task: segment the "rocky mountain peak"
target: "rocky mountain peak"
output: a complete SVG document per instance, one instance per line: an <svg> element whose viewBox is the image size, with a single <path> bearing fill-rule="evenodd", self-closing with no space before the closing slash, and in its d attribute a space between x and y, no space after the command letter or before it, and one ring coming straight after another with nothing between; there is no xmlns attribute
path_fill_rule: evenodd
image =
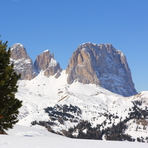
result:
<svg viewBox="0 0 148 148"><path fill-rule="evenodd" d="M59 64L54 58L54 54L51 54L49 50L45 50L42 54L38 55L34 63L33 65L33 63L30 57L29 57L25 48L21 43L15 43L11 48L11 62L15 63L14 64L14 68L17 73L21 74L21 79L26 80L30 80L37 76L41 71L44 71L44 75L47 76L51 76L55 75L56 78L60 76L61 69Z"/></svg>
<svg viewBox="0 0 148 148"><path fill-rule="evenodd" d="M11 62L15 63L14 64L14 67L15 71L19 74L21 74L21 79L25 80L29 80L33 79L36 75L36 73L33 63L31 59L28 55L25 48L22 44L18 43L14 44L11 48Z"/></svg>
<svg viewBox="0 0 148 148"><path fill-rule="evenodd" d="M34 63L35 67L39 74L40 71L44 71L44 75L47 76L52 76L56 74L57 74L56 77L57 77L59 76L62 69L61 69L59 64L54 58L54 54L51 54L49 50L47 50L42 53L43 54L38 55Z"/></svg>
<svg viewBox="0 0 148 148"><path fill-rule="evenodd" d="M30 59L28 55L27 54L25 47L20 43L18 43L14 44L11 48L11 58L15 60L16 60L24 58L26 59Z"/></svg>
<svg viewBox="0 0 148 148"><path fill-rule="evenodd" d="M101 45L90 43L85 43L80 45L73 54L67 67L66 72L68 75L67 81L69 85L75 81L78 81L85 84L89 84L90 83L98 85L115 93L125 96L129 96L133 95L137 93L134 87L134 84L132 80L131 73L125 55L120 51L116 49L110 44L99 44ZM38 55L33 65L32 61L28 55L25 48L22 44L18 43L12 46L11 51L11 60L14 64L14 68L16 72L22 74L21 79L28 80L33 79L39 72L43 71L45 76L51 76L55 75L56 79L59 77L62 70L59 64L55 59L53 54L51 54L49 50L45 50L42 54Z"/></svg>
<svg viewBox="0 0 148 148"><path fill-rule="evenodd" d="M125 96L129 96L133 95L137 93L134 87L134 84L131 77L131 72L128 65L125 55L120 51L115 49L111 44L101 44L99 45L91 43L85 43L81 45L80 45L73 54L67 67L66 72L68 76L67 82L70 84L74 82L74 81L78 81L85 84L89 84L90 83L99 85L115 93Z"/></svg>

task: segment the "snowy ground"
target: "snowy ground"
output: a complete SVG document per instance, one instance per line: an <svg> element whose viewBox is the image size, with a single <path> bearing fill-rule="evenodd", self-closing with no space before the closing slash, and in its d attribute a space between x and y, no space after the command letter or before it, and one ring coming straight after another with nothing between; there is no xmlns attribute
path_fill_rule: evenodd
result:
<svg viewBox="0 0 148 148"><path fill-rule="evenodd" d="M58 80L53 77L47 78L42 73L34 79L30 81L19 81L19 87L18 92L16 95L17 98L23 101L23 105L20 111L19 117L19 121L14 127L14 129L7 131L8 135L0 135L0 148L50 148L48 147L59 148L94 148L101 147L106 148L110 147L117 148L132 148L130 147L139 148L148 148L148 143L128 142L91 140L72 139L50 133L45 128L38 126L30 126L32 121L48 121L49 119L48 114L45 113L44 108L53 106L56 104L71 104L80 107L82 110L82 119L88 120L94 124L98 124L104 120L98 113L103 113L108 111L119 115L125 118L128 112L124 112L133 106L131 101L139 98L143 100L144 104L148 105L148 92L144 92L136 96L124 98L121 96L112 93L102 88L98 87L94 85L84 85L80 83L74 83L71 85L66 84L67 77L63 72ZM147 136L147 129L146 133L142 132L141 133L135 132L134 125L130 122L130 130L126 131L128 133L133 131L132 136L138 134L138 137ZM72 124L68 123L62 126L60 125L56 127L55 131L59 131L64 128L68 129ZM94 117L96 118L94 121Z"/></svg>
<svg viewBox="0 0 148 148"><path fill-rule="evenodd" d="M90 140L72 139L61 136L54 134L51 133L47 131L43 128L39 126L31 127L27 127L19 125L15 125L14 129L7 131L8 135L0 135L0 148L47 148L51 147L56 148L92 148L101 147L106 148L110 147L117 148L132 148L130 147L139 148L147 148L148 146L148 144L147 143L129 142L122 142L110 141Z"/></svg>

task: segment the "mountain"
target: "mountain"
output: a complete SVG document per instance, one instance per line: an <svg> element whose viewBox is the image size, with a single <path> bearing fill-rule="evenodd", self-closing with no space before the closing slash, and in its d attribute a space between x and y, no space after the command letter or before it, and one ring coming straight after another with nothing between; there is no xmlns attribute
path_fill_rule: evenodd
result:
<svg viewBox="0 0 148 148"><path fill-rule="evenodd" d="M19 86L16 95L17 98L23 101L23 105L19 111L19 120L18 124L33 127L37 125L44 126L48 131L72 138L110 140L124 140L131 141L148 142L148 138L147 134L148 128L148 91L142 92L138 94L131 96L132 92L131 90L135 91L133 82L132 82L130 70L127 63L126 58L122 52L116 49L110 44L104 44L98 45L90 43L86 43L80 46L79 46L72 56L66 70L61 70L54 58L54 55L47 50L37 57L34 65L37 75L29 81L25 81L19 80L18 83ZM26 56L16 56L12 54L14 63L23 57L24 59L28 58L22 51L20 55L24 55ZM55 67L54 71L50 70ZM114 89L110 89L111 85ZM11 49L14 54L13 48L11 48ZM18 63L23 65L25 63ZM22 48L16 48L19 50ZM129 88L129 91L125 88ZM107 90L108 85L110 86ZM49 70L49 72L45 72ZM123 97L128 96L130 97Z"/></svg>
<svg viewBox="0 0 148 148"><path fill-rule="evenodd" d="M120 51L115 49L111 44L100 44L100 45L89 43L85 43L81 45L80 45L73 54L67 67L66 72L68 75L67 83L71 84L75 81L78 81L84 84L89 84L89 83L98 85L112 92L125 96L129 96L137 94L137 91L135 90L133 80L132 82L131 72L128 65L125 55Z"/></svg>
<svg viewBox="0 0 148 148"><path fill-rule="evenodd" d="M18 43L15 43L11 48L11 62L15 63L14 64L14 68L16 72L21 74L21 79L24 80L30 80L34 78L42 71L44 71L44 75L48 77L49 76L53 76L54 74L57 79L60 75L60 73L62 70L60 67L59 63L54 59L54 55L49 53L51 52L48 50L44 51L42 54L38 55L34 63L33 63L31 59L28 55L25 48L22 44Z"/></svg>
<svg viewBox="0 0 148 148"><path fill-rule="evenodd" d="M34 63L34 65L36 69L38 72L38 73L42 71L44 71L44 75L48 77L48 76L52 76L56 74L57 79L58 78L60 74L60 73L62 70L60 67L59 63L54 59L54 54L50 54L50 52L51 51L47 50L42 53L43 54L38 55Z"/></svg>
<svg viewBox="0 0 148 148"><path fill-rule="evenodd" d="M134 89L134 84L132 80L131 73L125 56L121 51L117 50L110 44L101 44L99 45L91 43L85 43L81 45L80 45L73 54L67 67L66 72L68 75L67 81L69 85L76 81L80 82L84 84L89 84L89 83L98 85L112 92L125 96L131 96L137 94L137 92L135 88ZM28 80L30 80L37 76L41 71L44 71L44 75L48 77L53 76L54 74L57 79L59 77L62 70L59 63L54 59L54 54L51 54L49 50L44 51L42 54L38 55L34 63L34 65L30 58L27 54L26 50L22 44L14 44L11 49L12 54L11 58L14 63L15 67L14 67L17 72L17 73L21 73L21 79Z"/></svg>
<svg viewBox="0 0 148 148"><path fill-rule="evenodd" d="M58 79L53 76L46 77L42 71L38 76L33 79L29 81L19 81L19 88L16 97L23 101L23 106L20 110L19 119L19 125L32 126L38 125L46 127L48 131L60 134L68 137L86 139L99 139L116 140L141 141L148 142L148 138L147 134L148 128L148 91L129 97L124 97L113 93L101 87L94 84L84 84L79 82L75 82L71 84L67 84L67 78L68 76L65 71L62 71Z"/></svg>
<svg viewBox="0 0 148 148"><path fill-rule="evenodd" d="M21 79L24 80L30 80L37 76L33 63L31 59L28 55L25 48L22 44L18 43L14 44L11 48L11 60L10 58L11 62L15 63L14 64L14 68L17 73L21 74Z"/></svg>

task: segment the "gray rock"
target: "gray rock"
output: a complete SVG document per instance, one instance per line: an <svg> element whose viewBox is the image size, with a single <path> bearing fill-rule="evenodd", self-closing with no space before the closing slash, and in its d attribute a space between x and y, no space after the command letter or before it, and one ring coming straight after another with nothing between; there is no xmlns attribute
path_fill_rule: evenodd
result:
<svg viewBox="0 0 148 148"><path fill-rule="evenodd" d="M55 78L56 77L57 79L60 75L60 73L62 70L60 67L59 63L54 59L54 55L49 53L51 52L48 50L47 50L42 53L43 54L38 55L34 63L36 70L37 68L38 74L40 71L44 71L44 75L48 77L48 76L52 76L56 74Z"/></svg>
<svg viewBox="0 0 148 148"><path fill-rule="evenodd" d="M67 67L66 72L68 76L67 82L70 84L74 82L74 81L78 81L82 83L87 84L91 83L94 84L104 87L104 88L109 90L112 92L125 96L129 96L137 94L137 92L135 88L134 89L134 84L132 80L131 73L125 56L121 51L117 50L110 44L100 44L100 45L89 43L85 43L77 48L77 49L73 54Z"/></svg>
<svg viewBox="0 0 148 148"><path fill-rule="evenodd" d="M11 62L15 63L14 64L14 70L19 74L21 74L21 79L24 80L30 80L34 78L35 76L36 78L36 71L34 67L33 63L31 59L28 55L26 51L26 50L22 44L18 43L16 44L14 44L11 48Z"/></svg>

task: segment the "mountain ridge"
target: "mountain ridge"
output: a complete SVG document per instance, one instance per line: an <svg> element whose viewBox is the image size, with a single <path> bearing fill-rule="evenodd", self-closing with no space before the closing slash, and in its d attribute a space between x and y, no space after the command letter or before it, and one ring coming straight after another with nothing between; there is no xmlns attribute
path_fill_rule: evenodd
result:
<svg viewBox="0 0 148 148"><path fill-rule="evenodd" d="M33 64L33 62L32 60L27 53L27 52L24 46L20 43L15 43L11 48L11 62L15 63L14 64L14 68L16 72L21 74L21 79L24 80L30 80L34 78L42 71L44 71L45 76L51 76L56 74L55 78L56 77L59 78L60 72L63 70L60 67L59 63L54 59L54 54L51 54L49 50L44 51L44 52L37 56L37 57Z"/></svg>
<svg viewBox="0 0 148 148"><path fill-rule="evenodd" d="M120 94L124 96L128 96L135 95L137 92L135 88L134 89L134 84L132 80L131 73L128 64L124 55L121 51L117 50L110 44L101 44L99 45L91 43L83 43L82 45L78 46L78 47L74 52L66 69L66 73L68 74L67 82L70 84L76 81L86 84L92 83L93 84L99 85L115 93ZM35 60L34 64L31 64L32 72L28 72L29 78L30 79L32 79L40 73L40 71L44 71L45 76L49 77L55 75L56 79L57 78L59 77L62 70L59 63L54 59L54 54L51 54L49 50L44 51L44 52L37 56L36 60ZM26 59L29 58L25 49L22 44L17 44L12 46L11 50L12 54L11 58L14 60L19 59L22 55L23 54ZM15 56L19 48L21 52L23 48L24 50L19 56ZM25 71L20 74L25 75L26 71L25 69ZM23 77L21 78L24 79L28 79ZM13 47L16 46L16 49ZM31 63L33 63L32 60Z"/></svg>
<svg viewBox="0 0 148 148"><path fill-rule="evenodd" d="M72 83L68 83L69 72L71 65L75 72L79 72L81 71L76 71L77 67L86 67L85 62L88 63L86 73L90 71L96 73L96 69L94 68L92 62L97 63L97 52L99 53L100 47L102 47L103 56L100 54L103 59L100 58L102 63L107 67L103 70L112 71L108 75L113 73L117 74L119 73L118 69L114 73L114 67L110 70L111 65L107 65L111 63L114 66L120 67L121 62L122 64L120 70L123 66L123 74L125 69L129 69L128 65L126 61L126 57L118 50L114 51L113 46L109 44L105 45L103 44L98 47L100 45L88 43L82 45L82 51L78 48L74 53L71 58L72 64L68 66L68 72L66 68L66 70L57 71L54 75L46 76L45 71L52 66L56 66L58 62L54 61L52 64L51 59L55 60L54 59L54 55L49 52L48 50L44 51L41 55L43 62L38 59L39 67L38 73L33 79L27 80L18 80L18 91L16 94L17 98L23 101L23 105L19 111L19 125L31 126L38 125L46 127L48 131L60 134L69 137L74 138L95 139L118 140L139 141L148 142L147 132L148 130L148 91L142 92L138 94L126 97L110 91L110 90L103 87L94 83L82 83L77 77L71 76L74 78ZM110 59L109 58L113 61L120 61L119 64L110 62L103 62ZM120 77L117 77L117 81L120 80L122 81ZM90 51L93 46L97 47ZM103 71L101 75L105 76ZM16 59L14 62L18 62ZM83 69L81 72L83 73ZM89 77L87 77L89 81Z"/></svg>

